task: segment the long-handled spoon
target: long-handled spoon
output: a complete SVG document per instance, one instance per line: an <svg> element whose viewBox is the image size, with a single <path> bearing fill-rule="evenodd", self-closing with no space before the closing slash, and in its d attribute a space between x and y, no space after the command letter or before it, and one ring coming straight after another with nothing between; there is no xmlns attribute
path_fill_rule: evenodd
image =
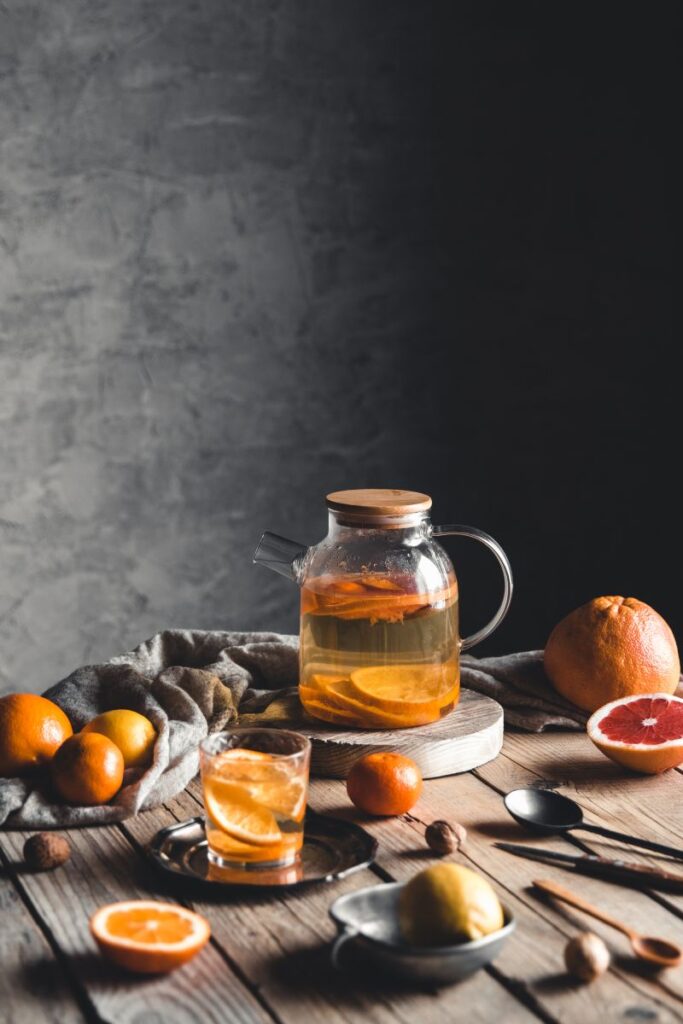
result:
<svg viewBox="0 0 683 1024"><path fill-rule="evenodd" d="M633 952L639 958L664 967L678 966L683 959L683 949L668 940L642 935L622 922L559 885L549 880L534 880L533 886L577 908L626 935L630 941Z"/></svg>
<svg viewBox="0 0 683 1024"><path fill-rule="evenodd" d="M668 855L683 861L683 850L638 837L618 832L584 821L582 809L576 802L554 791L530 788L516 789L507 794L504 800L506 809L517 822L537 832L551 834L578 829L593 832L612 839Z"/></svg>

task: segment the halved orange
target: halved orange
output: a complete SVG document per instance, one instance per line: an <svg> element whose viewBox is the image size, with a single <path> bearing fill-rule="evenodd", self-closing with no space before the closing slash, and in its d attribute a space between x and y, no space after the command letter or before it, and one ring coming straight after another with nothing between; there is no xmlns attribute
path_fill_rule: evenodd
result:
<svg viewBox="0 0 683 1024"><path fill-rule="evenodd" d="M219 775L204 776L203 783L205 807L210 818L216 826L238 841L259 846L279 843L283 837L272 811L252 798L241 785L228 781Z"/></svg>
<svg viewBox="0 0 683 1024"><path fill-rule="evenodd" d="M97 910L90 920L90 930L100 950L108 959L129 970L139 973L166 973L189 961L207 942L210 936L210 926L205 918L179 905L157 901L141 900L120 902L107 905Z"/></svg>

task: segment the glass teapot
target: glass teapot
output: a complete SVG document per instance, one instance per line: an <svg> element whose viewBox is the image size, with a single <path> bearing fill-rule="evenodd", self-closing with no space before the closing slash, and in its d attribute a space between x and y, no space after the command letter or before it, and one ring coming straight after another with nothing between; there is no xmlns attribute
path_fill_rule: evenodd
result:
<svg viewBox="0 0 683 1024"><path fill-rule="evenodd" d="M406 490L371 489L338 491L328 495L329 533L320 543L308 548L271 533L264 533L254 555L254 561L286 576L301 586L300 675L299 694L308 715L340 726L373 729L412 727L433 722L450 711L459 700L459 655L494 632L508 611L513 591L512 570L504 551L493 538L476 528L460 525L432 526L429 514L432 502L428 495ZM503 600L491 621L473 635L460 640L458 618L458 584L451 561L435 537L465 536L485 544L496 557L504 578Z"/></svg>

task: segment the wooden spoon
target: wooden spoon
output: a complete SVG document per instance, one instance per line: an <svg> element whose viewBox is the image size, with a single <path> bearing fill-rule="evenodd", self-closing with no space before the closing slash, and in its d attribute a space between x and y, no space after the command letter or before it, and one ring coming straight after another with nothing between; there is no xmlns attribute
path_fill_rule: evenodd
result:
<svg viewBox="0 0 683 1024"><path fill-rule="evenodd" d="M683 959L683 949L669 941L654 937L644 936L560 885L548 880L533 880L533 886L581 910L626 935L630 940L632 949L636 956L646 961L665 967L677 966Z"/></svg>

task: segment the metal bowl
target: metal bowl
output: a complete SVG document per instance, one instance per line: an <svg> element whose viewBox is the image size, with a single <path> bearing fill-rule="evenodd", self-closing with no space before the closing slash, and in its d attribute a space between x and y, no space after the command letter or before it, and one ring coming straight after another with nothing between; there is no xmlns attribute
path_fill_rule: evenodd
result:
<svg viewBox="0 0 683 1024"><path fill-rule="evenodd" d="M515 920L507 907L503 906L505 924L501 929L481 939L443 947L417 947L406 944L401 938L398 919L398 902L403 883L390 883L373 886L342 896L334 902L329 912L339 931L331 952L333 966L341 968L341 951L348 942L362 951L364 960L404 980L441 985L461 980L495 959L506 940L515 927Z"/></svg>

